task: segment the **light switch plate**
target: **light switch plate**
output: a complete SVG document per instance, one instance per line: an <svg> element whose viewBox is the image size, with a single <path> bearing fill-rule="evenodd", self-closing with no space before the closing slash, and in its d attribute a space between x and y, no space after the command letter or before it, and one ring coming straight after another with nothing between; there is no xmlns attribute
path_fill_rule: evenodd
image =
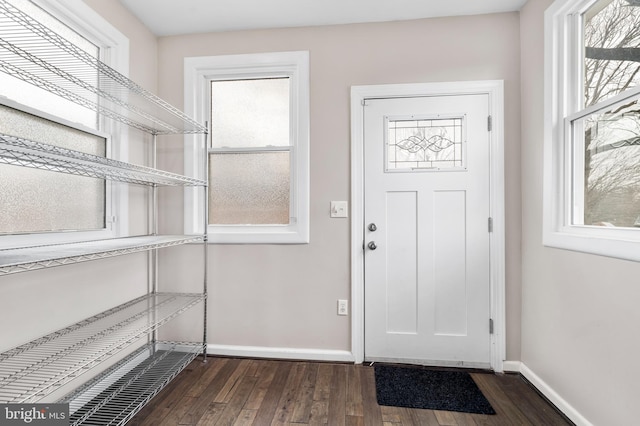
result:
<svg viewBox="0 0 640 426"><path fill-rule="evenodd" d="M348 205L347 201L331 201L330 212L330 216L333 218L344 218L348 217Z"/></svg>

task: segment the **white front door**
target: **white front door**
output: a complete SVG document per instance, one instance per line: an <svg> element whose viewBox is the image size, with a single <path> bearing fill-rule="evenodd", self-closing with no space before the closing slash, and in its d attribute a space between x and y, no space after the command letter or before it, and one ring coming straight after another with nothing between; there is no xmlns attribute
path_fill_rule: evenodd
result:
<svg viewBox="0 0 640 426"><path fill-rule="evenodd" d="M423 364L490 367L490 241L489 228L490 196L490 142L488 126L489 98L487 94L435 96L367 100L364 107L365 318L365 359L371 361L391 361Z"/></svg>

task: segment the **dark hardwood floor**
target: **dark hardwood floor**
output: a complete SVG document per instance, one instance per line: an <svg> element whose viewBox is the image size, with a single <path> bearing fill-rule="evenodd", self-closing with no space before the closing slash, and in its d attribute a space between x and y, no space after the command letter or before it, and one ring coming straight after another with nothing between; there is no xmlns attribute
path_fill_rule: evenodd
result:
<svg viewBox="0 0 640 426"><path fill-rule="evenodd" d="M471 373L474 379L496 411L497 415L485 415L379 406L376 401L373 367L360 365L306 362L243 359L209 357L206 364L199 359L193 362L140 412L127 424L136 426L185 425L351 425L451 425L455 426L480 425L541 425L550 426L571 424L518 375L498 375L487 373Z"/></svg>

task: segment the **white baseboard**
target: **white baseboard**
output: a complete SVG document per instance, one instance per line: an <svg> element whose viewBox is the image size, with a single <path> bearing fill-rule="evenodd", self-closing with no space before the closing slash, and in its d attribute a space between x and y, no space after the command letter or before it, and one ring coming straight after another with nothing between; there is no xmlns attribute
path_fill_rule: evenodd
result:
<svg viewBox="0 0 640 426"><path fill-rule="evenodd" d="M249 346L223 345L207 344L207 353L212 355L246 357L251 358L287 359L294 360L323 361L346 362L355 362L354 355L349 351L333 350L315 349L281 348Z"/></svg>
<svg viewBox="0 0 640 426"><path fill-rule="evenodd" d="M572 406L545 382L523 363L520 363L520 373L534 386L550 401L572 421L578 426L592 426L594 425L585 418Z"/></svg>
<svg viewBox="0 0 640 426"><path fill-rule="evenodd" d="M520 373L522 363L519 361L510 361L507 360L503 361L503 371L506 373Z"/></svg>

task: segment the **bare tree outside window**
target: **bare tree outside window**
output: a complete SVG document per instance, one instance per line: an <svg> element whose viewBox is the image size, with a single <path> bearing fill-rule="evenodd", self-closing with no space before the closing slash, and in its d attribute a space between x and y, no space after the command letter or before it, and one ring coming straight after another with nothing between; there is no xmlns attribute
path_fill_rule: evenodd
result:
<svg viewBox="0 0 640 426"><path fill-rule="evenodd" d="M636 96L602 111L584 118L577 128L584 132L584 208L583 217L573 217L576 224L624 227L640 227L640 97ZM584 16L584 108L595 105L629 89L640 86L640 0L605 0L596 3ZM574 191L583 191L576 186Z"/></svg>

